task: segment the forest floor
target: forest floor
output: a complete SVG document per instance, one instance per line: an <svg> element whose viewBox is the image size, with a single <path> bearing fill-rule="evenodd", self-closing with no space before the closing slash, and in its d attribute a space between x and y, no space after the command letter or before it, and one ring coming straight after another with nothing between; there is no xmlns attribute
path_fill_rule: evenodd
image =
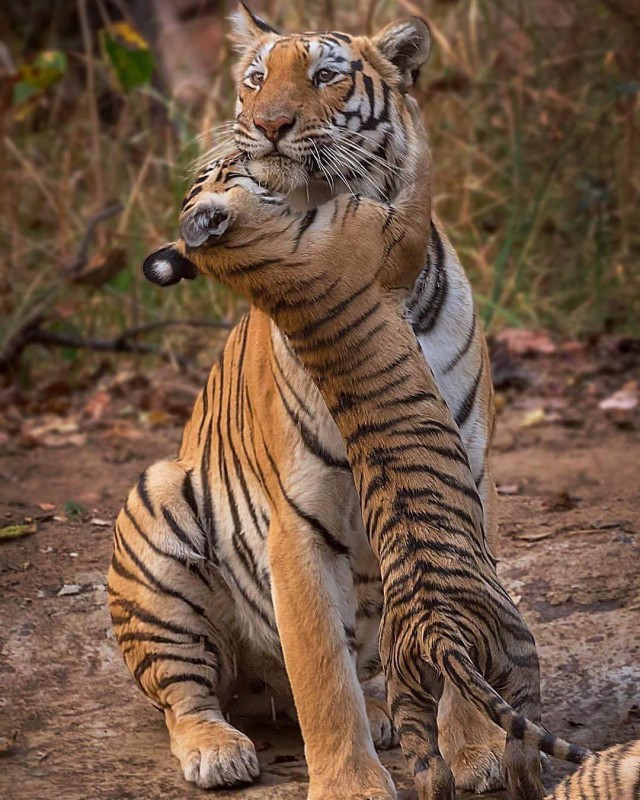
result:
<svg viewBox="0 0 640 800"><path fill-rule="evenodd" d="M0 800L124 800L196 798L206 794L185 782L171 753L162 716L149 705L125 670L106 610L105 574L111 555L111 526L128 488L151 460L176 452L182 422L204 375L198 372L185 377L165 368L149 377L132 370L100 375L69 396L62 378L43 388L37 398L7 389L0 405ZM562 347L522 346L513 340L494 363L500 409L493 466L500 493L500 573L535 634L541 658L545 725L561 735L595 748L640 736L640 415L637 402L640 356L637 344L610 342L585 348L571 343ZM258 785L215 795L220 798L304 800L307 786L301 739L292 725L238 721L257 742L262 772ZM399 749L383 755L404 800L414 798ZM551 786L563 772L555 763L544 779Z"/></svg>

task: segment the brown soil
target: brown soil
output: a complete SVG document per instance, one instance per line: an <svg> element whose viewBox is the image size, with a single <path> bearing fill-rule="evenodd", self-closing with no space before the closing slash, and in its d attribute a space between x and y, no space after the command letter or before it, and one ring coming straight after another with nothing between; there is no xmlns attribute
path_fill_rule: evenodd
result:
<svg viewBox="0 0 640 800"><path fill-rule="evenodd" d="M108 800L203 797L205 793L185 783L170 750L162 716L146 702L127 673L112 635L105 603L105 573L111 552L111 529L95 521L113 521L127 489L148 462L174 451L179 438L178 412L163 414L152 408L138 425L89 425L82 446L26 448L30 438L14 424L0 457L0 527L36 519L37 533L0 544L0 799L5 800ZM637 410L611 418L598 408L598 400L629 380L628 363L623 373L607 364L577 363L567 354L526 367L534 377L527 394L506 393L495 448L495 474L504 494L500 500L502 577L517 600L537 638L542 665L545 724L552 730L595 748L640 736L640 437ZM263 775L256 786L217 797L305 799L306 775L300 739L293 727L249 723L244 726L258 743ZM404 799L414 798L399 750L384 755ZM149 408L132 389L120 403ZM562 774L563 766L554 764L545 779L550 785ZM69 500L85 506L88 512L69 517ZM58 596L62 586L76 585L71 594ZM143 431L141 438L132 438L135 427ZM132 415L127 406L117 419Z"/></svg>

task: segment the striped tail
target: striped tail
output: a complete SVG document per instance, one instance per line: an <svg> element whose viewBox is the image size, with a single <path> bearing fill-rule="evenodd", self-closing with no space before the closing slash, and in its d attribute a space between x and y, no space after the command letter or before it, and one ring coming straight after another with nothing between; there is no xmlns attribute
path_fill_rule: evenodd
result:
<svg viewBox="0 0 640 800"><path fill-rule="evenodd" d="M582 763L593 754L588 749L572 744L545 730L520 714L499 695L478 671L464 649L449 640L437 647L435 655L441 673L450 679L463 696L472 702L510 736L556 758L578 764Z"/></svg>

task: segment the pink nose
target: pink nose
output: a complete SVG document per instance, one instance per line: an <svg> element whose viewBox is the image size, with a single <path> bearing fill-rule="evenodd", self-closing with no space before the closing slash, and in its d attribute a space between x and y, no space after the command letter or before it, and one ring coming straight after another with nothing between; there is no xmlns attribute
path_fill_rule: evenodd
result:
<svg viewBox="0 0 640 800"><path fill-rule="evenodd" d="M254 118L254 125L262 131L267 138L274 143L284 136L285 133L293 127L295 118L287 116L280 116L274 119Z"/></svg>

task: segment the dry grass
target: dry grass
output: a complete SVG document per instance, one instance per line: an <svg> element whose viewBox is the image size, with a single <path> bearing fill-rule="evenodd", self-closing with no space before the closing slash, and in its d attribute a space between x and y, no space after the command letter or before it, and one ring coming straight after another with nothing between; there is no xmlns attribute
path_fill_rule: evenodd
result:
<svg viewBox="0 0 640 800"><path fill-rule="evenodd" d="M499 0L377 1L362 2L275 0L263 4L270 19L290 29L337 28L370 32L401 14L417 13L430 19L436 43L432 59L416 88L428 123L436 165L436 206L470 274L485 321L493 328L506 324L549 327L564 334L584 334L610 330L638 334L640 314L640 230L637 224L639 137L640 14L622 0ZM49 327L86 336L113 336L130 327L169 318L234 319L238 301L208 281L165 292L144 283L138 268L146 252L173 236L179 201L188 178L189 165L198 153L197 132L231 116L234 105L227 47L212 68L209 94L194 116L153 88L126 93L107 91L110 79L86 21L80 49L69 53L70 67L66 79L45 93L28 114L5 113L0 151L3 252L0 256L1 346L45 296ZM122 202L124 211L98 227L87 270L124 248L127 266L100 286L69 282L64 273L74 260L89 218L115 198ZM160 334L164 348L183 350L198 345L192 334L172 328ZM25 361L42 358L42 351L34 347Z"/></svg>

